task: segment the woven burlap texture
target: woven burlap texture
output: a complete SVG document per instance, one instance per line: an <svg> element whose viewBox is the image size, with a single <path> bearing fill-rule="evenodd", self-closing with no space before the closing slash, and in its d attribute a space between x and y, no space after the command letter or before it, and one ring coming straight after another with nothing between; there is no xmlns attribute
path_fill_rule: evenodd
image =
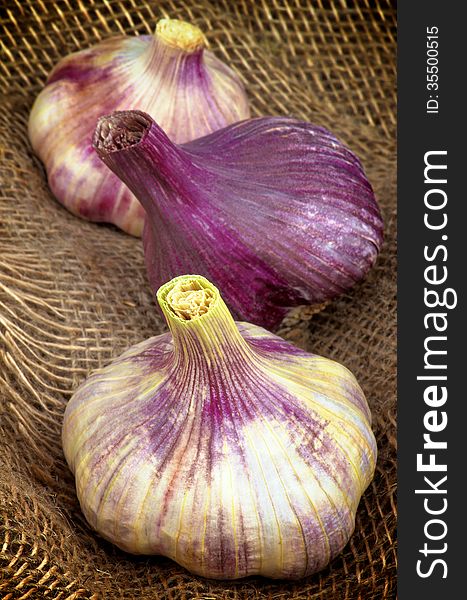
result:
<svg viewBox="0 0 467 600"><path fill-rule="evenodd" d="M0 596L5 599L143 598L216 600L249 598L338 599L382 599L395 597L395 277L395 6L387 0L246 0L138 2L134 0L8 0L0 18L1 156L0 229L0 502ZM324 572L298 582L278 582L255 578L237 582L217 582L195 577L163 557L130 557L100 539L86 524L76 499L73 480L62 455L60 432L63 410L74 389L90 372L120 354L125 348L165 329L146 280L141 243L110 226L88 223L71 216L49 193L43 168L33 155L26 135L29 110L51 67L68 52L84 48L115 33L139 34L152 32L158 19L169 16L195 22L205 32L212 51L239 71L246 85L254 114L293 115L328 127L360 156L377 195L385 220L385 243L375 268L364 282L310 320L305 310L288 318L280 333L296 344L345 364L359 379L372 409L379 450L377 472L359 507L355 533L344 551Z"/></svg>

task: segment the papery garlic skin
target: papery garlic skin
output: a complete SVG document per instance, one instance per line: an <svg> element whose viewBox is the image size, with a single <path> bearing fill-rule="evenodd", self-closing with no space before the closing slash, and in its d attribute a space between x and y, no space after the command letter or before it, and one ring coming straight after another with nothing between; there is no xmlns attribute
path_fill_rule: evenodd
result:
<svg viewBox="0 0 467 600"><path fill-rule="evenodd" d="M46 85L35 101L29 120L29 136L33 149L45 165L50 188L58 200L75 214L89 220L109 222L134 235L142 235L144 210L134 196L119 179L105 168L92 150L91 139L98 118L112 110L140 109L149 113L161 125L172 140L179 143L200 137L249 116L249 106L244 87L238 75L204 47L204 37L197 27L177 20L163 19L157 25L155 36L113 37L86 50L71 54L60 61L50 74Z"/></svg>
<svg viewBox="0 0 467 600"><path fill-rule="evenodd" d="M154 290L173 277L189 272L198 272L218 286L235 317L275 330L290 308L301 305L319 305L335 298L364 278L376 259L383 240L383 221L370 184L357 157L324 128L295 119L283 117L262 117L236 123L203 138L176 146L149 116L137 111L125 111L100 118L93 142L99 156L132 190L145 207L147 217L143 240L148 277Z"/></svg>
<svg viewBox="0 0 467 600"><path fill-rule="evenodd" d="M169 557L196 574L213 578L230 579L253 575L296 580L320 570L342 550L353 532L358 501L374 475L377 450L367 401L353 375L339 363L305 352L255 325L234 322L216 288L201 276L181 276L160 288L158 299L171 331L132 347L119 358L90 376L77 390L66 407L62 437L65 456L76 478L77 494L88 523L104 537L128 552L139 554L159 554ZM175 289L191 297L186 301L168 296ZM198 293L211 295L205 311L206 301Z"/></svg>

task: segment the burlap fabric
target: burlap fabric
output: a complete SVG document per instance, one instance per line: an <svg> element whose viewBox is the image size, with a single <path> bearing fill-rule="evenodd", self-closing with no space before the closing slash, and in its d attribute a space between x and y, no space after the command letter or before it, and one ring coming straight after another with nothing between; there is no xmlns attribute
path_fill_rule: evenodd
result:
<svg viewBox="0 0 467 600"><path fill-rule="evenodd" d="M243 598L380 599L395 597L395 266L395 6L387 0L298 0L147 2L108 0L5 0L0 25L2 56L0 67L1 102L0 293L0 353L1 431L0 596L6 599L33 598L67 599L88 598L239 599ZM387 239L377 265L365 282L310 320L303 314L289 318L281 333L303 347L345 363L357 376L372 408L379 449L377 472L359 507L355 533L345 550L324 572L293 584L256 578L234 583L209 581L193 576L169 560L160 557L134 558L115 549L87 528L75 496L73 479L61 454L60 431L63 408L75 388L95 367L102 366L130 345L165 329L145 277L141 243L110 226L87 223L70 215L49 194L43 169L33 155L25 132L29 109L47 74L60 57L116 33L150 33L162 15L194 21L206 32L212 50L236 68L246 83L254 114L289 114L328 126L361 157L383 210Z"/></svg>

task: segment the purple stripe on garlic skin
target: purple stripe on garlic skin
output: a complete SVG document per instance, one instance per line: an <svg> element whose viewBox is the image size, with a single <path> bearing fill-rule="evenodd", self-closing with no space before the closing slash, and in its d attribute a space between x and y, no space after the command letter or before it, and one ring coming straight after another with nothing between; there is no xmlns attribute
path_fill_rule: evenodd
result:
<svg viewBox="0 0 467 600"><path fill-rule="evenodd" d="M106 367L94 373L76 390L65 411L62 435L64 454L76 478L77 495L90 526L122 549L137 554L161 554L171 558L194 573L211 578L232 579L258 574L267 577L297 579L323 569L345 546L354 529L355 514L361 496L373 477L377 446L370 426L371 416L364 395L352 374L338 363L304 352L256 325L234 322L216 288L201 276L189 275L171 280L158 291L158 299L171 331L134 346Z"/></svg>
<svg viewBox="0 0 467 600"><path fill-rule="evenodd" d="M163 19L157 25L155 36L117 36L104 41L89 49L74 53L61 60L50 74L46 85L36 100L29 118L29 136L33 149L45 165L49 185L54 195L71 212L88 220L110 222L134 235L142 235L144 211L139 202L123 183L99 161L92 149L91 141L97 118L113 110L140 109L152 114L175 142L180 143L205 135L228 124L248 117L250 113L245 91L237 74L204 48L204 37L197 27L177 20Z"/></svg>
<svg viewBox="0 0 467 600"><path fill-rule="evenodd" d="M131 189L145 207L147 218L143 238L148 276L154 290L172 277L191 271L202 273L220 287L235 317L275 329L290 308L302 304L321 304L343 293L364 277L375 261L382 242L382 219L371 188L358 159L329 132L312 124L285 117L264 117L243 121L186 144L175 146L149 116L137 111L127 111L100 118L92 142L100 157Z"/></svg>

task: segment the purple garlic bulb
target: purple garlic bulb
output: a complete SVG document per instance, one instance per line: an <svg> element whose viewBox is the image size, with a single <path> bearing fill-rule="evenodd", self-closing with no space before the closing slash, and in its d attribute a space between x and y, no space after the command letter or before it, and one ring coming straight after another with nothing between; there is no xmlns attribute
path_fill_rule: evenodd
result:
<svg viewBox="0 0 467 600"><path fill-rule="evenodd" d="M254 575L276 578L299 579L322 569L343 550L354 530L357 506L374 473L377 449L370 423L372 418L364 395L352 373L336 362L303 351L252 323L235 323L216 288L202 276L185 275L166 283L156 294L171 332L140 342L104 368L95 372L77 389L66 407L62 432L63 449L68 463L75 476L77 493L85 517L95 530L125 551L137 554L159 554L169 557L192 572L205 577L231 579Z"/></svg>
<svg viewBox="0 0 467 600"><path fill-rule="evenodd" d="M91 148L92 136L98 117L114 110L139 109L146 111L154 117L174 142L179 143L203 136L236 121L249 117L249 107L244 87L237 74L205 48L204 36L196 26L177 20L163 19L158 22L154 36L143 35L138 37L120 36L111 38L85 50L71 54L60 61L50 74L46 85L35 101L29 120L29 136L33 149L45 165L50 188L58 200L73 213L88 220L109 222L134 235L142 235L144 209L126 186L101 163Z"/></svg>
<svg viewBox="0 0 467 600"><path fill-rule="evenodd" d="M150 283L155 291L170 278L189 272L197 272L207 277L223 290L224 298L237 319L249 321L275 330L290 308L300 305L319 305L343 293L364 277L375 261L382 242L383 232L382 218L371 187L356 156L325 129L293 118L267 117L245 120L188 143L176 146L148 115L138 111L116 112L99 120L93 141L97 154L128 186L143 205L147 214L143 238L146 263Z"/></svg>

